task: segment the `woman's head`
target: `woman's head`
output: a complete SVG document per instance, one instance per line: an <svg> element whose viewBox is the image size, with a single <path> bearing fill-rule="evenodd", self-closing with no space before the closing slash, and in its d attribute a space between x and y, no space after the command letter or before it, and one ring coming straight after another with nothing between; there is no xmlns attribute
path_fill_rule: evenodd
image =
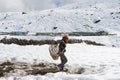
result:
<svg viewBox="0 0 120 80"><path fill-rule="evenodd" d="M62 38L63 41L67 41L69 39L67 35L64 35Z"/></svg>

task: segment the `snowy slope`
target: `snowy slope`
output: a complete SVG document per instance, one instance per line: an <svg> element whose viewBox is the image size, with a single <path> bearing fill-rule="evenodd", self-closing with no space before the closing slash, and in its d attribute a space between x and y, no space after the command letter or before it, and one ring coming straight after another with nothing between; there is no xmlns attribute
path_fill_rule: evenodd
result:
<svg viewBox="0 0 120 80"><path fill-rule="evenodd" d="M79 3L75 3L64 7L53 9L41 11L31 12L26 12L26 14L22 14L22 12L14 12L4 13L0 13L0 31L6 32L15 31L21 31L38 32L54 32L52 31L61 32L80 32L78 31L86 32L84 31L91 32L98 31L102 30L107 31L111 33L119 33L120 29L119 24L120 26L120 1L118 0L106 0L108 1L102 0L84 0ZM56 31L52 28L57 27Z"/></svg>
<svg viewBox="0 0 120 80"><path fill-rule="evenodd" d="M95 7L100 9L101 8L106 9L110 9L119 8L120 6L120 1L118 0L78 0L80 1L72 4L70 4L66 6L61 7L64 9L70 9L68 10L73 9L82 9L95 8Z"/></svg>
<svg viewBox="0 0 120 80"><path fill-rule="evenodd" d="M6 12L13 11L11 12L24 11L29 11L42 10L54 8L58 7L72 3L80 1L81 0L18 0L20 1L16 0L0 0L0 12Z"/></svg>

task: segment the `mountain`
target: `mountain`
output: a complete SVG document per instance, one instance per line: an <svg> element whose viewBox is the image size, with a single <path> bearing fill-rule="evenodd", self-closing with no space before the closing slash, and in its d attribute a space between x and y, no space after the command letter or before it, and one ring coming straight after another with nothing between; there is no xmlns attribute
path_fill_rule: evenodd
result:
<svg viewBox="0 0 120 80"><path fill-rule="evenodd" d="M98 0L81 0L79 3L75 3L58 8L50 9L41 11L27 12L8 12L0 13L0 30L1 32L20 31L27 31L35 33L38 32L76 32L91 32L102 31L106 31L110 33L116 33L120 31L120 26L119 28L120 22L120 0Z"/></svg>
<svg viewBox="0 0 120 80"><path fill-rule="evenodd" d="M75 3L65 6L62 7L65 9L70 9L68 10L73 9L86 9L87 10L89 8L96 8L94 7L98 8L109 9L119 8L120 6L119 7L120 3L120 0L113 0L115 1L111 0L105 0L107 1L103 0L80 0L78 3L78 1Z"/></svg>
<svg viewBox="0 0 120 80"><path fill-rule="evenodd" d="M43 10L53 8L61 7L62 6L76 2L81 1L79 0L18 0L20 1L16 0L0 0L0 12L6 12L10 11L14 12L21 11L28 11Z"/></svg>

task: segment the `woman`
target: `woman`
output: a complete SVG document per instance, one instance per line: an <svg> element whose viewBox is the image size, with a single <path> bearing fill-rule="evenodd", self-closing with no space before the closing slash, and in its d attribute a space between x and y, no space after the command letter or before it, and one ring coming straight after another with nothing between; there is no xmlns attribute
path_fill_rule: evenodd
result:
<svg viewBox="0 0 120 80"><path fill-rule="evenodd" d="M67 62L67 59L64 53L66 52L66 44L68 40L68 36L66 35L62 37L62 39L59 44L59 50L58 55L59 55L61 60L61 64L58 65L58 66L61 72L63 70L64 66Z"/></svg>

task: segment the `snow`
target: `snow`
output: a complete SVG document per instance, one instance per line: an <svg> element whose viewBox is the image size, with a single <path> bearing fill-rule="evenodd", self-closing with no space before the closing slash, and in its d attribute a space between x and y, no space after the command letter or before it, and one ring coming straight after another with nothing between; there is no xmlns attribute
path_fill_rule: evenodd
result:
<svg viewBox="0 0 120 80"><path fill-rule="evenodd" d="M19 76L13 77L0 78L2 80L8 80L6 79L13 80L15 77L16 79L17 80L38 80L36 79L44 80L48 80L46 79L53 80L57 80L55 79L62 80L70 80L68 79L75 80L83 79L92 80L114 80L119 79L120 71L118 70L120 70L119 66L120 62L120 48L109 47L103 46L99 46L87 45L84 43L81 44L67 44L67 52L64 54L66 55L68 59L68 63L65 65L69 65L73 67L71 68L75 70L77 67L78 66L84 67L87 70L82 74L81 75L75 74L68 74L63 72L53 73L49 73L43 76L39 75L34 76L32 75L20 77ZM37 62L41 62L46 61L51 63L55 63L59 64L60 62L60 60L55 61L51 58L49 53L48 50L49 45L33 46L34 45L25 46L21 46L13 44L8 45L2 44L0 44L0 62L9 60L10 61L23 62L32 63ZM75 68L73 68L74 66Z"/></svg>
<svg viewBox="0 0 120 80"><path fill-rule="evenodd" d="M120 36L119 35L115 35L111 36L112 35L108 36L77 36L79 37L73 36L69 36L70 39L77 39L86 40L95 41L95 42L103 44L110 47L110 46L119 47L120 47ZM0 39L7 38L5 39L15 38L20 39L33 40L60 40L62 36L30 36L32 35L28 36L17 36L3 35L5 36L1 35L0 38Z"/></svg>
<svg viewBox="0 0 120 80"><path fill-rule="evenodd" d="M69 59L65 67L69 67L70 71L73 72L80 67L84 68L86 70L81 74L71 74L63 72L52 73L48 73L44 75L40 75L14 76L11 75L3 77L0 77L0 80L120 80L120 26L120 0L76 0L79 1L79 2L68 5L58 8L51 9L40 11L26 12L26 14L22 14L22 12L1 12L0 15L0 32L4 32L21 31L25 32L29 31L29 34L34 34L38 32L87 32L106 31L110 33L111 34L115 34L117 35L101 36L71 36L68 38L73 39L78 39L94 41L98 43L101 43L106 45L104 46L100 46L88 45L84 43L67 44L65 56ZM6 44L0 43L0 62L10 61L17 62L37 63L44 62L54 63L59 64L61 60L53 60L50 55L48 50L49 46L50 45L44 44L46 45L30 45L22 46L14 44ZM7 38L14 38L31 40L52 40L52 39L56 40L61 39L61 36L31 36L33 35L22 36L0 35L0 39ZM98 20L100 20L101 21L97 23L93 23ZM54 31L53 27L57 27L56 31L55 29Z"/></svg>
<svg viewBox="0 0 120 80"><path fill-rule="evenodd" d="M59 7L65 5L76 2L81 1L79 0L19 0L21 1L13 0L10 1L6 0L0 0L0 12L6 12L10 11L14 12L21 11L30 11L41 10L53 8ZM15 3L17 4L14 4Z"/></svg>
<svg viewBox="0 0 120 80"><path fill-rule="evenodd" d="M100 1L94 0L82 0L84 1L80 1L80 3L74 3L70 5L68 5L64 7L52 9L44 10L42 11L26 12L28 14L22 14L22 12L14 12L0 13L0 31L3 32L20 31L26 32L29 31L30 33L45 32L54 32L53 27L57 27L56 32L94 32L103 30L108 32L111 33L118 33L120 30L119 24L120 20L120 15L119 10L120 12L120 7L119 5L120 1L118 0L112 1L114 0L106 0L108 1L102 0L98 0ZM97 20L99 20L101 21L97 23L93 23ZM78 7L76 8L74 10L74 7Z"/></svg>

